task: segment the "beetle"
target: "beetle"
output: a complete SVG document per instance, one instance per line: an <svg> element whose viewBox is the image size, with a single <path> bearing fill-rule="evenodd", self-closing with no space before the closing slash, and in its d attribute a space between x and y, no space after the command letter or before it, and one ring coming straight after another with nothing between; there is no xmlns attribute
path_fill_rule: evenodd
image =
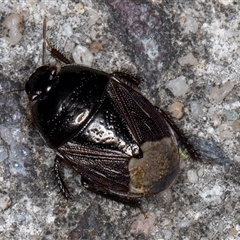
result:
<svg viewBox="0 0 240 240"><path fill-rule="evenodd" d="M81 183L86 189L124 203L137 205L142 198L146 198L161 192L171 185L179 171L179 157L177 137L182 141L192 157L197 159L197 154L187 139L163 111L152 104L140 93L132 87L129 83L137 85L141 82L129 74L120 72L108 73L84 66L73 64L60 52L51 46L50 42L46 39L51 55L65 64L58 73L56 66L41 66L31 75L25 86L25 90L32 104L31 111L33 122L48 146L56 152L54 169L59 186L67 201L70 197L70 193L61 176L59 170L60 163L64 162L81 175Z"/></svg>

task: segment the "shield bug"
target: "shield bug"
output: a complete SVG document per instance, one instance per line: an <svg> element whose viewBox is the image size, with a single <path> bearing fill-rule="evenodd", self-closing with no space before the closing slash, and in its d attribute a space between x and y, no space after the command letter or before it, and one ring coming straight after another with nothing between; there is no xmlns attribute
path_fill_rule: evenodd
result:
<svg viewBox="0 0 240 240"><path fill-rule="evenodd" d="M192 157L197 158L195 151L177 127L162 110L154 106L142 95L127 83L139 84L138 80L130 75L120 72L108 73L84 66L73 64L57 50L51 46L48 40L46 40L51 55L65 64L58 73L56 66L41 66L32 74L24 87L29 99L32 103L31 110L33 122L48 146L56 151L54 168L59 185L66 198L71 196L59 173L59 163L64 162L81 175L82 185L89 190L128 204L136 203L142 198L149 197L163 191L173 182L179 171L179 155L176 135L181 139Z"/></svg>

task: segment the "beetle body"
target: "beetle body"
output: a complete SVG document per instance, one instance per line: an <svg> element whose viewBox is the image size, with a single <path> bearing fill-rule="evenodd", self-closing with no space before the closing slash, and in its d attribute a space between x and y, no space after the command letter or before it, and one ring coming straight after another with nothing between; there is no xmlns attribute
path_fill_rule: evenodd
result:
<svg viewBox="0 0 240 240"><path fill-rule="evenodd" d="M161 111L151 104L145 97L123 82L121 74L110 74L83 66L70 64L62 67L58 74L55 67L42 66L36 70L29 79L25 88L29 98L33 102L32 109L32 115L34 123L47 144L56 151L57 159L65 162L81 175L83 186L93 191L113 198L125 202L151 196L164 190L174 181L179 169L179 158L177 142L170 122L164 116ZM123 80L129 81L129 77Z"/></svg>

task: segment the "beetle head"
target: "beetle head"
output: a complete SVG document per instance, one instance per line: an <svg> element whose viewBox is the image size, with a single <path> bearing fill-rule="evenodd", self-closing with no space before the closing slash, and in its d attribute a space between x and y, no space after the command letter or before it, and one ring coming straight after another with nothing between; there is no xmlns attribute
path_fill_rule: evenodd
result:
<svg viewBox="0 0 240 240"><path fill-rule="evenodd" d="M51 88L56 81L55 82L56 78L57 68L56 66L41 66L31 75L25 86L25 90L28 96L29 100L29 101L33 101L45 95Z"/></svg>

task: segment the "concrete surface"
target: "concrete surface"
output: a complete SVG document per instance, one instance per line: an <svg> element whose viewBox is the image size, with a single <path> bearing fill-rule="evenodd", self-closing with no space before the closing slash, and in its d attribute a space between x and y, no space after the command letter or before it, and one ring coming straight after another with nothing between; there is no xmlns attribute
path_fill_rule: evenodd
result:
<svg viewBox="0 0 240 240"><path fill-rule="evenodd" d="M0 239L160 239L240 239L240 178L239 174L240 162L240 16L240 4L238 0L222 0L170 1L160 0L138 1L114 0L98 1L94 0L82 1L40 1L32 0L10 1L0 0L0 97ZM27 97L24 91L5 93L12 90L24 88L24 84L37 67L42 64L42 19L47 16L47 35L55 46L78 63L83 63L107 72L118 71L127 71L144 79L140 86L140 90L151 102L165 110L175 101L184 104L184 114L182 118L174 120L191 140L203 159L211 164L196 162L186 156L186 152L182 152L181 170L173 186L165 192L157 196L143 201L143 208L149 218L145 219L139 210L112 201L85 190L80 183L80 176L67 167L62 166L62 171L73 196L72 201L63 209L65 201L59 193L51 168L54 158L54 152L47 147L32 124ZM45 63L55 63L54 59L46 55ZM9 20L7 16L18 13Z"/></svg>

